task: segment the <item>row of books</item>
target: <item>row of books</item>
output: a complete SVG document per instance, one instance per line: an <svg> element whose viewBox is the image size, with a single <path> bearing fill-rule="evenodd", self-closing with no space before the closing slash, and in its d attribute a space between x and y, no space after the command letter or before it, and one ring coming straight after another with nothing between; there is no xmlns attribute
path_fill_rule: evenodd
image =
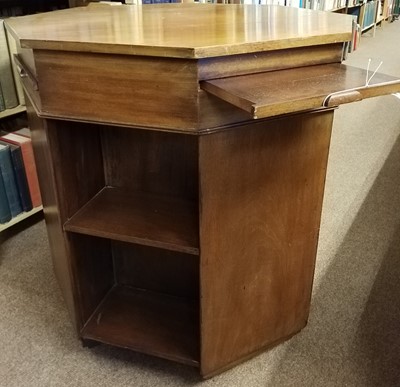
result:
<svg viewBox="0 0 400 387"><path fill-rule="evenodd" d="M271 5L292 6L290 7L304 8L316 10L322 10L327 11L346 7L346 1L348 6L358 5L360 0L194 0L195 2L204 3L225 3L248 4ZM126 4L145 4L168 3L180 2L183 0L126 0Z"/></svg>
<svg viewBox="0 0 400 387"><path fill-rule="evenodd" d="M375 1L369 1L364 4L365 9L364 10L364 16L362 22L362 29L365 29L371 26L375 23L376 13L377 9L376 8L378 5L378 1L374 0ZM380 6L380 1L379 4Z"/></svg>
<svg viewBox="0 0 400 387"><path fill-rule="evenodd" d="M352 7L360 5L363 3L363 0L348 0L348 7Z"/></svg>
<svg viewBox="0 0 400 387"><path fill-rule="evenodd" d="M0 224L6 223L23 212L28 212L34 208L41 206L42 202L40 193L38 180L29 129L25 128L11 133L5 133L0 136Z"/></svg>
<svg viewBox="0 0 400 387"><path fill-rule="evenodd" d="M151 4L170 3L180 3L183 1L181 0L128 0L124 2L127 4L137 4L135 5L144 4Z"/></svg>
<svg viewBox="0 0 400 387"><path fill-rule="evenodd" d="M304 8L315 10L329 10L341 8L341 7L346 5L346 0L305 0Z"/></svg>
<svg viewBox="0 0 400 387"><path fill-rule="evenodd" d="M351 7L358 6L362 4L362 0L305 0L305 2L304 7L308 9L320 10L327 11L342 9L347 7Z"/></svg>

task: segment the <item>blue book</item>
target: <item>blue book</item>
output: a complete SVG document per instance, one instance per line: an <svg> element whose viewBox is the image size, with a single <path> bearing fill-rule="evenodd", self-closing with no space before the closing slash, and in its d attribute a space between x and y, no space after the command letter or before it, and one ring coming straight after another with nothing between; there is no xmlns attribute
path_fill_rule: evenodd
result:
<svg viewBox="0 0 400 387"><path fill-rule="evenodd" d="M5 189L4 183L1 172L0 170L0 224L6 223L11 220L12 217Z"/></svg>
<svg viewBox="0 0 400 387"><path fill-rule="evenodd" d="M20 146L1 141L0 140L0 145L10 146L12 163L19 195L21 206L22 204L22 210L26 212L30 211L33 208L25 168L23 161L22 151Z"/></svg>
<svg viewBox="0 0 400 387"><path fill-rule="evenodd" d="M0 144L0 167L5 189L8 202L11 212L12 217L16 216L22 212L22 207L20 201L16 180L11 157L11 151L9 145L4 145Z"/></svg>

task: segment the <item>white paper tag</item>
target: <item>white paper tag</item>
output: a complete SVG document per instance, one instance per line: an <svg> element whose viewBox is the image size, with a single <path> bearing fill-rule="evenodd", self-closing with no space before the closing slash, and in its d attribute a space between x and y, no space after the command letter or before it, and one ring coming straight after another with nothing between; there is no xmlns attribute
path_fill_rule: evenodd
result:
<svg viewBox="0 0 400 387"><path fill-rule="evenodd" d="M392 95L400 99L400 93L395 93Z"/></svg>

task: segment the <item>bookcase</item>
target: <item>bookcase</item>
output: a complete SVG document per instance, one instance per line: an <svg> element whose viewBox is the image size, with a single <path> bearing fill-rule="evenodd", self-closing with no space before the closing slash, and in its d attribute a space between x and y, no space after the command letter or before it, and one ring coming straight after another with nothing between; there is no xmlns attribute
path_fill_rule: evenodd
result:
<svg viewBox="0 0 400 387"><path fill-rule="evenodd" d="M22 79L27 98L27 112L30 122L54 269L79 338L85 346L106 343L198 367L203 377L209 377L293 336L306 325L309 313L327 160L334 109L339 105L400 90L400 81L378 73L365 88L366 71L342 65L343 44L352 38L352 17L291 8L208 4L161 4L142 7L115 7L93 6L7 20L7 28L19 41L18 61L28 76ZM255 21L272 17L277 22L268 26ZM62 21L62 33L47 34ZM288 28L283 32L278 26L285 21ZM219 28L209 28L212 19Z"/></svg>
<svg viewBox="0 0 400 387"><path fill-rule="evenodd" d="M11 127L11 132L1 131L0 142L0 233L43 209L42 204L32 146L30 135L30 131L25 124L21 127L21 123L25 123L26 119L12 119L9 117L10 122L5 127Z"/></svg>
<svg viewBox="0 0 400 387"><path fill-rule="evenodd" d="M0 128L3 136L7 131L12 132L26 126L27 119L23 117L26 111L24 94L20 82L20 78L21 74L12 60L12 56L17 53L16 44L13 37L4 31L3 20L10 17L48 11L64 8L68 7L68 1L62 0L49 0L33 1L29 2L20 0L1 0L0 3L0 94ZM0 233L36 213L42 211L42 206L38 205L28 211L22 211L19 215L13 216L11 220L5 223L0 223Z"/></svg>
<svg viewBox="0 0 400 387"><path fill-rule="evenodd" d="M398 0L394 0L393 3L392 10L392 14L395 19L398 19L400 12L400 1Z"/></svg>
<svg viewBox="0 0 400 387"><path fill-rule="evenodd" d="M391 21L392 15L392 0L370 0L368 1L360 2L358 6L360 8L356 8L351 11L352 14L357 15L357 20L361 27L362 32L368 31L372 28L376 28L377 25L381 25L385 21Z"/></svg>

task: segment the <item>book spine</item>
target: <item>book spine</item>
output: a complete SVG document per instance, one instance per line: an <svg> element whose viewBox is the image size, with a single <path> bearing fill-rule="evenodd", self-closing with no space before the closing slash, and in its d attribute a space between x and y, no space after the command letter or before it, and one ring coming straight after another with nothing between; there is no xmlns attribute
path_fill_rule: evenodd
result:
<svg viewBox="0 0 400 387"><path fill-rule="evenodd" d="M33 151L32 145L31 141L20 144L21 148L23 161L28 182L29 190L32 203L33 207L39 207L42 203L36 167Z"/></svg>
<svg viewBox="0 0 400 387"><path fill-rule="evenodd" d="M0 138L1 140L13 145L18 145L21 149L23 162L27 178L30 195L33 207L39 207L42 203L38 179L32 145L32 142L29 136L19 135L15 133L8 133Z"/></svg>
<svg viewBox="0 0 400 387"><path fill-rule="evenodd" d="M11 155L15 174L16 182L23 211L27 212L33 209L31 197L28 185L27 178L23 161L21 149L20 147L16 147L11 150Z"/></svg>
<svg viewBox="0 0 400 387"><path fill-rule="evenodd" d="M0 224L2 224L6 223L12 219L11 212L8 201L5 188L4 183L1 172L0 173Z"/></svg>
<svg viewBox="0 0 400 387"><path fill-rule="evenodd" d="M10 59L8 46L6 34L4 26L4 20L0 18L0 82L3 94L4 101L6 109L13 108L18 106L18 100L15 87L12 69Z"/></svg>
<svg viewBox="0 0 400 387"><path fill-rule="evenodd" d="M10 146L3 146L0 150L0 166L4 184L8 201L12 217L16 216L22 212L22 209L20 201L13 168L11 158Z"/></svg>

